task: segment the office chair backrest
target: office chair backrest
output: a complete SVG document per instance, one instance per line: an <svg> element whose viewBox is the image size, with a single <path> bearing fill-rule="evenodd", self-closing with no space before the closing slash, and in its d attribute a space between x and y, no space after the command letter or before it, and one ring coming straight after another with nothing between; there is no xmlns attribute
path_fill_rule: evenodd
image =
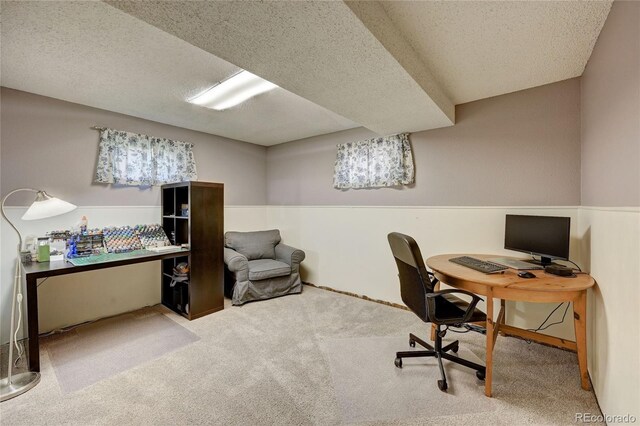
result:
<svg viewBox="0 0 640 426"><path fill-rule="evenodd" d="M404 303L408 307L422 319L427 321L427 308L425 294L430 293L434 291L433 285L430 280L418 245L412 237L396 232L388 234L388 240L398 268L401 291L401 296Z"/></svg>

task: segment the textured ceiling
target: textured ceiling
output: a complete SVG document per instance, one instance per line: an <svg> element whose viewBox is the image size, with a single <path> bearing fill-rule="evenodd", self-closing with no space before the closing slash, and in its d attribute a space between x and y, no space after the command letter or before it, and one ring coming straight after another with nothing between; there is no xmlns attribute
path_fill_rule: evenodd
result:
<svg viewBox="0 0 640 426"><path fill-rule="evenodd" d="M389 134L405 131L414 131L453 125L454 105L442 93L428 72L418 76L424 81L417 81L416 75L411 75L354 14L346 4L340 1L195 1L144 2L134 1L106 1L110 4L199 47L241 67L309 100L356 122L380 134Z"/></svg>
<svg viewBox="0 0 640 426"><path fill-rule="evenodd" d="M595 43L611 7L612 1L427 1L423 2L401 1L379 2L396 26L410 43L453 102L458 104L542 85L582 75ZM364 7L370 2L363 2Z"/></svg>
<svg viewBox="0 0 640 426"><path fill-rule="evenodd" d="M104 2L84 1L2 1L1 84L8 87L241 140L267 145L363 126L381 134L437 128L454 124L454 105L550 83L581 75L611 6L611 1L413 1L275 1L109 1ZM234 73L240 67L282 86L232 109L215 111L186 103L185 99Z"/></svg>
<svg viewBox="0 0 640 426"><path fill-rule="evenodd" d="M2 22L1 81L4 86L191 129L264 145L268 145L356 127L355 123L283 89L277 89L257 97L232 110L216 111L190 104L184 100L238 71L238 67L104 3L98 2L2 2ZM102 126L110 123L95 123Z"/></svg>

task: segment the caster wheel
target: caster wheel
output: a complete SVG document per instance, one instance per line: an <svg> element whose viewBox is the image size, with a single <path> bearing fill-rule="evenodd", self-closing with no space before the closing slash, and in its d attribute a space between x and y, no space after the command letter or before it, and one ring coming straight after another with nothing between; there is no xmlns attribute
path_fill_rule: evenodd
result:
<svg viewBox="0 0 640 426"><path fill-rule="evenodd" d="M485 379L485 372L481 371L476 371L476 377L480 380L484 381Z"/></svg>
<svg viewBox="0 0 640 426"><path fill-rule="evenodd" d="M409 340L409 346L413 348L414 347L416 346L416 342L413 340Z"/></svg>
<svg viewBox="0 0 640 426"><path fill-rule="evenodd" d="M402 368L402 359L400 358L396 358L394 362L395 366L398 368Z"/></svg>
<svg viewBox="0 0 640 426"><path fill-rule="evenodd" d="M457 354L459 349L459 345L457 343L451 350L452 352Z"/></svg>
<svg viewBox="0 0 640 426"><path fill-rule="evenodd" d="M447 388L448 388L447 383L445 380L439 380L437 381L438 387L441 391L446 392Z"/></svg>

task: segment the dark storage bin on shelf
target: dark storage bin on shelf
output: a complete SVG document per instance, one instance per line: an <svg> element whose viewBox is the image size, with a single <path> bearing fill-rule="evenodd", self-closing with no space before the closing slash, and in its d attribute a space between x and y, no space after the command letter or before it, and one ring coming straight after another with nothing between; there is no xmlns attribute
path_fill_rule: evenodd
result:
<svg viewBox="0 0 640 426"><path fill-rule="evenodd" d="M181 283L172 287L172 302L175 309L177 311L184 315L188 315L189 313L188 305L189 301L188 286L186 283Z"/></svg>
<svg viewBox="0 0 640 426"><path fill-rule="evenodd" d="M191 320L223 309L224 301L223 222L223 184L203 182L185 182L162 186L162 201L163 227L171 242L176 245L189 244L190 255L162 260L162 304ZM188 264L189 272L188 281L180 282L171 285L174 268L183 262Z"/></svg>

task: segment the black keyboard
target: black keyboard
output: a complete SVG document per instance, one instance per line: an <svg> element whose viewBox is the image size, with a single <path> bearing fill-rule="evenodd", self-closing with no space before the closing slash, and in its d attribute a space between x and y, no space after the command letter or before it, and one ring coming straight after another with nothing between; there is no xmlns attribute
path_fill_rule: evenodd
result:
<svg viewBox="0 0 640 426"><path fill-rule="evenodd" d="M508 267L491 262L485 261L480 260L472 257L467 256L458 257L449 259L452 262L487 274L506 270Z"/></svg>

